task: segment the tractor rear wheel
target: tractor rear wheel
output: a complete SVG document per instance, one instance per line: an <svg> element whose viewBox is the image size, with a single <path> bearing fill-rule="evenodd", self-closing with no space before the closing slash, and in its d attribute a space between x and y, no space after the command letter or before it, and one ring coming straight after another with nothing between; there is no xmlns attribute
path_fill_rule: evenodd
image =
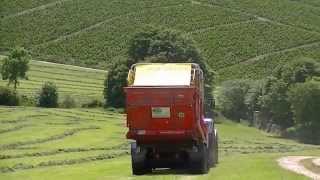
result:
<svg viewBox="0 0 320 180"><path fill-rule="evenodd" d="M219 155L218 150L218 135L217 133L214 141L214 164L218 164L219 160L219 158L218 153Z"/></svg>
<svg viewBox="0 0 320 180"><path fill-rule="evenodd" d="M198 152L200 157L197 161L192 163L192 172L196 174L205 174L207 173L209 169L209 166L208 161L209 163L208 156L208 152L206 144L202 143L203 144L199 145L199 152Z"/></svg>
<svg viewBox="0 0 320 180"><path fill-rule="evenodd" d="M213 133L210 133L209 136L209 142L208 153L209 167L214 167L215 165L215 146L214 137Z"/></svg>
<svg viewBox="0 0 320 180"><path fill-rule="evenodd" d="M137 148L137 147L136 143L132 143L131 146L131 150L132 168L132 173L135 175L142 175L147 173L151 171L152 171L152 169L147 167L146 158L146 152L142 149Z"/></svg>

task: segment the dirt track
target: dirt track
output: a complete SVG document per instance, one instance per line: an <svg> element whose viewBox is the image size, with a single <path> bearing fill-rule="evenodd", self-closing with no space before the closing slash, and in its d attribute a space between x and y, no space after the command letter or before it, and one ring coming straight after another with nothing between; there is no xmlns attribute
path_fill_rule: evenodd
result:
<svg viewBox="0 0 320 180"><path fill-rule="evenodd" d="M279 165L284 168L288 170L296 172L296 173L304 175L311 178L312 179L316 180L320 180L320 174L316 174L313 172L307 169L302 165L299 163L300 161L306 159L313 158L315 157L307 156L289 156L287 157L283 157L279 159L278 160ZM312 161L317 165L319 165L320 159L316 159Z"/></svg>

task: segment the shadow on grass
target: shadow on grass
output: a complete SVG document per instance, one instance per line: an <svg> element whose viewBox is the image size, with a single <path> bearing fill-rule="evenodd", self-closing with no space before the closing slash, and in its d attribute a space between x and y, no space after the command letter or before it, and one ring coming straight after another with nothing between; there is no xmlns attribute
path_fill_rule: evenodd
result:
<svg viewBox="0 0 320 180"><path fill-rule="evenodd" d="M192 172L192 170L188 168L158 168L151 171L153 172L145 174L147 176L154 176L171 175L178 175L191 176L195 176L202 175L197 173ZM211 168L209 171L212 170Z"/></svg>

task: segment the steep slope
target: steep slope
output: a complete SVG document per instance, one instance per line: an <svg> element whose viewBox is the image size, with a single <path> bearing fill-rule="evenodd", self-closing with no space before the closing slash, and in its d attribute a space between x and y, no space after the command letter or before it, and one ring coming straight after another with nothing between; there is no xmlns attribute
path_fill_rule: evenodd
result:
<svg viewBox="0 0 320 180"><path fill-rule="evenodd" d="M269 74L276 65L283 63L302 56L306 56L319 60L320 42L320 2L315 0L309 1L303 0L295 1L291 0L275 1L247 0L243 1L231 0L201 0L197 1L181 0L158 1L152 0L130 0L118 1L112 0L108 1L100 0L77 0L43 1L28 0L29 4L6 0L4 2L0 33L0 48L9 48L18 45L23 45L29 49L41 60L58 62L98 68L106 68L109 63L120 56L126 57L126 50L128 46L128 42L134 33L150 25L182 31L185 35L193 37L212 68L220 74L219 80L244 77L251 78L259 78Z"/></svg>

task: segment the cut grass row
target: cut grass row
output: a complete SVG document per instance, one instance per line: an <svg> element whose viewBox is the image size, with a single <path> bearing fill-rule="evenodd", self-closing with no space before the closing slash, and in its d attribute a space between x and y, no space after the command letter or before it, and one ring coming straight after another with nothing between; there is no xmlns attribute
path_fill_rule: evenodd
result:
<svg viewBox="0 0 320 180"><path fill-rule="evenodd" d="M92 126L96 126L100 129L80 132L61 139L48 142L40 142L35 144L23 145L9 150L2 149L0 155L0 179L68 179L72 178L81 179L104 179L137 178L131 175L130 159L127 155L129 151L127 142L125 139L125 127L118 124L124 123L123 119L123 115L113 112L100 109L49 109L25 107L0 107L0 111L9 110L5 113L0 113L0 120L9 120L13 121L21 119L27 119L29 123L45 130L46 131L34 130L20 129L21 135L14 135L17 131L0 134L0 144L5 144L19 142L32 142L38 139L45 139L57 133L57 130L61 132L71 129ZM291 140L281 139L260 131L256 129L237 124L218 116L218 122L217 127L220 134L220 162L218 166L212 169L208 175L200 176L192 176L193 179L272 179L284 178L297 179L303 179L305 178L282 169L276 165L276 159L281 156L298 154L309 155L314 155L320 152L320 148L316 146L299 144ZM156 170L152 176L148 174L138 178L145 179L168 179L185 178L190 177L184 172L169 170ZM77 118L79 123L70 125L66 124L74 120L71 117ZM12 139L4 143L5 135L11 135ZM15 126L25 123L18 121ZM233 170L230 175L230 168ZM54 123L49 125L48 122Z"/></svg>
<svg viewBox="0 0 320 180"><path fill-rule="evenodd" d="M93 99L97 99L102 101L103 96L104 80L106 76L106 71L82 68L81 67L61 65L62 64L53 64L44 62L36 61L30 61L30 69L27 73L28 80L21 80L17 90L21 94L26 95L30 97L35 97L39 92L44 82L50 81L55 83L58 89L61 102L67 94L68 95L75 98L78 104L84 103L88 102ZM8 81L0 80L0 86L6 86Z"/></svg>

